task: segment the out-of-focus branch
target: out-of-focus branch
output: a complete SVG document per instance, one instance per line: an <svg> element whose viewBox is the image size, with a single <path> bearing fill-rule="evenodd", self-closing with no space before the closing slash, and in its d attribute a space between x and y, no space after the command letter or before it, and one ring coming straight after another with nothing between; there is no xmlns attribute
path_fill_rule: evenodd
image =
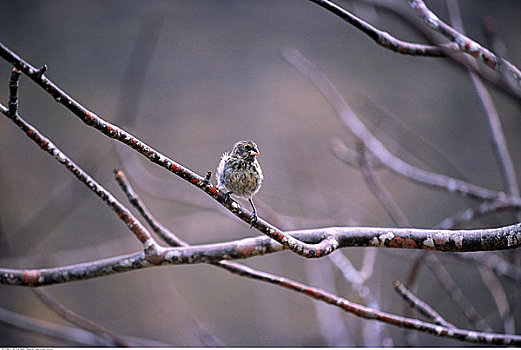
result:
<svg viewBox="0 0 521 350"><path fill-rule="evenodd" d="M91 321L84 317L73 312L69 309L49 296L42 288L34 288L33 291L40 299L40 300L52 310L66 320L82 328L100 336L108 339L116 345L128 347L132 346L133 344L123 337L116 334L96 323Z"/></svg>
<svg viewBox="0 0 521 350"><path fill-rule="evenodd" d="M515 321L514 316L512 312L512 308L509 302L503 286L497 277L494 272L489 266L481 265L479 269L481 277L484 283L488 288L495 303L499 314L503 322L504 328L504 332L509 333L515 333Z"/></svg>
<svg viewBox="0 0 521 350"><path fill-rule="evenodd" d="M380 161L390 169L402 176L408 179L416 182L473 198L483 200L493 200L501 198L515 205L521 204L521 198L514 196L508 196L504 193L491 190L482 187L465 181L444 175L424 170L411 165L392 154L368 129L349 106L342 96L326 76L314 65L309 61L296 49L288 49L283 52L284 58L313 83L335 110L343 122L360 142Z"/></svg>
<svg viewBox="0 0 521 350"><path fill-rule="evenodd" d="M438 258L432 254L427 254L426 261L429 267L444 288L455 303L462 311L465 316L475 328L490 331L490 327L486 322L479 314L474 307L471 301L464 294Z"/></svg>
<svg viewBox="0 0 521 350"><path fill-rule="evenodd" d="M463 255L458 255L458 259L462 260L466 260L472 264L479 264L484 265L488 268L492 269L496 275L506 278L518 284L521 284L521 268L517 265L511 263L500 257L496 254L470 254L472 255L465 254L461 254Z"/></svg>
<svg viewBox="0 0 521 350"><path fill-rule="evenodd" d="M378 200L382 205L395 224L400 227L405 227L409 226L409 222L405 215L398 205L384 186L380 182L377 177L371 164L371 158L373 158L363 145L359 146L360 160L360 169L368 186Z"/></svg>
<svg viewBox="0 0 521 350"><path fill-rule="evenodd" d="M512 159L508 150L507 144L498 114L493 101L482 80L472 70L466 69L471 80L484 112L488 123L491 139L492 148L496 156L506 189L508 193L515 196L519 196L519 189ZM459 7L457 1L451 0L446 0L452 24L454 25L455 29L464 34L464 30ZM517 213L517 221L521 221L521 216Z"/></svg>
<svg viewBox="0 0 521 350"><path fill-rule="evenodd" d="M470 221L488 214L500 212L508 210L521 211L521 205L517 203L510 203L505 201L505 200L501 198L490 202L484 202L475 207L469 208L456 213L446 218L437 225L435 226L444 229L454 228L466 222Z"/></svg>
<svg viewBox="0 0 521 350"><path fill-rule="evenodd" d="M0 309L0 323L10 327L14 327L20 329L30 332L77 344L97 347L102 346L113 346L114 344L105 338L84 330L57 324L41 320L1 308Z"/></svg>
<svg viewBox="0 0 521 350"><path fill-rule="evenodd" d="M359 168L361 159L360 153L353 149L346 146L343 141L337 138L332 138L330 144L331 150L336 157L345 163L355 168ZM381 167L381 163L373 156L369 152L366 156L366 162L368 162L370 167L374 169L375 168Z"/></svg>

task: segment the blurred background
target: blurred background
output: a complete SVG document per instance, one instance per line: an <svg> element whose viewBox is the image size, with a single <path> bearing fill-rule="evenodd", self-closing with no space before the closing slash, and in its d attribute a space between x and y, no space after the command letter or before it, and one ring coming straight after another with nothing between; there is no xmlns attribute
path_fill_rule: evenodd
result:
<svg viewBox="0 0 521 350"><path fill-rule="evenodd" d="M201 175L216 169L220 156L238 140L251 138L259 145L265 180L255 200L260 217L279 222L283 228L306 228L339 225L396 226L368 188L359 169L341 162L330 149L336 139L355 149L357 143L319 91L281 56L284 49L296 48L326 74L366 124L397 155L416 166L466 180L494 190L505 189L490 142L486 120L467 73L447 59L403 56L379 47L364 34L309 1L236 0L208 1L0 1L0 41L34 66L48 65L46 76L91 111L120 126L158 150ZM235 276L211 265L160 267L44 288L51 296L75 312L123 336L139 337L174 346L348 346L417 345L460 346L465 344L356 318L334 307L272 285ZM2 116L0 128L0 266L16 268L50 267L100 259L140 250L140 244L112 212L64 168L27 138L12 122ZM259 234L228 213L204 193L84 124L23 75L20 82L20 114L123 202L127 203L112 176L114 167L124 169L138 193L161 222L191 244L220 242ZM242 261L245 265L293 279L393 313L408 314L405 302L393 291L393 280L405 281L421 251L351 248L333 253L332 257L308 261L288 251ZM453 254L431 253L440 260L489 329L499 333L521 327L520 283L501 276L494 276L507 302L508 321L501 317L492 288L484 282L480 267ZM418 185L379 167L377 175L414 227L432 228L443 219L479 203ZM467 35L488 47L482 17L490 17L504 46L504 56L517 66L521 65L521 3L510 1L465 1L459 1ZM418 270L415 293L459 328L474 328L426 264ZM338 1L341 6L402 40L426 42L419 32L394 13L362 1ZM490 88L518 174L521 170L521 105L495 88ZM67 325L38 300L29 288L0 285L0 307L46 321ZM0 346L75 346L72 342L47 337L0 324ZM495 227L514 223L513 215L503 212L466 223L462 227ZM373 267L362 286L351 284L346 277L350 267ZM0 60L0 102L6 106L10 66ZM443 20L449 21L445 1L427 1L427 5ZM519 265L519 251L486 253Z"/></svg>

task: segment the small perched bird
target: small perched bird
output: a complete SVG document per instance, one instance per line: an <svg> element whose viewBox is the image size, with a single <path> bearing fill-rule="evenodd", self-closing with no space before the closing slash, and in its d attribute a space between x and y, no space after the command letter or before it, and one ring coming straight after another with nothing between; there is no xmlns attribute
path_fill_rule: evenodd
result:
<svg viewBox="0 0 521 350"><path fill-rule="evenodd" d="M221 160L218 166L216 175L217 181L217 187L221 190L226 191L227 201L231 194L248 199L252 207L253 211L251 218L252 220L252 226L257 220L257 213L252 198L260 189L263 178L261 167L256 157L260 153L257 146L252 140L243 140L235 143L230 154L227 152L222 155Z"/></svg>

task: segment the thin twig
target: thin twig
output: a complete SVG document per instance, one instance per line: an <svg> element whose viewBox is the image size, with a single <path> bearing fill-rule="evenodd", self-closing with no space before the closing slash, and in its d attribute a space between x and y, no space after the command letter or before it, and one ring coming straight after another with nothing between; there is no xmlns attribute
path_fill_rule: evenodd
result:
<svg viewBox="0 0 521 350"><path fill-rule="evenodd" d="M489 266L482 265L478 267L482 279L484 283L488 288L497 308L499 316L503 322L503 331L507 333L515 333L515 321L514 316L512 311L513 307L511 306L502 284L497 277L494 272Z"/></svg>
<svg viewBox="0 0 521 350"><path fill-rule="evenodd" d="M430 253L426 258L427 264L441 284L455 303L462 311L465 316L476 329L483 329L487 331L491 330L490 326L485 321L478 313L469 299L464 294L437 257Z"/></svg>
<svg viewBox="0 0 521 350"><path fill-rule="evenodd" d="M36 288L31 290L38 296L40 300L52 310L63 318L79 327L89 331L100 336L108 339L116 345L128 347L133 346L133 344L124 338L114 333L102 326L82 316L75 313L60 303L55 300L46 292L40 288Z"/></svg>
<svg viewBox="0 0 521 350"><path fill-rule="evenodd" d="M10 327L14 327L26 331L68 342L76 344L92 346L96 347L101 346L111 346L114 344L108 341L105 337L101 337L96 334L76 328L65 326L41 320L2 308L0 308L0 323Z"/></svg>
<svg viewBox="0 0 521 350"><path fill-rule="evenodd" d="M492 200L500 198L505 198L505 200L517 204L521 204L521 198L514 196L508 196L501 192L493 191L465 181L444 175L424 170L413 166L393 155L368 129L349 106L343 97L327 77L314 65L309 61L296 49L290 49L283 52L284 58L312 82L332 106L343 122L351 131L354 135L373 155L390 169L402 176L410 180L455 193L468 196L475 199L486 200Z"/></svg>
<svg viewBox="0 0 521 350"><path fill-rule="evenodd" d="M437 46L426 45L402 41L394 37L388 33L380 30L368 23L355 16L346 10L337 5L331 1L327 0L309 0L312 2L331 12L341 18L366 34L379 45L395 52L402 54L417 56L442 57L446 57L444 50ZM457 49L457 46L449 44L444 49Z"/></svg>
<svg viewBox="0 0 521 350"><path fill-rule="evenodd" d="M431 307L426 303L417 297L399 281L395 281L394 284L395 289L412 307L416 309L422 314L437 324L449 328L456 328L454 325L447 321L438 313Z"/></svg>
<svg viewBox="0 0 521 350"><path fill-rule="evenodd" d="M425 4L423 0L408 0L409 4L414 10L417 16L422 19L427 26L435 30L456 44L457 44L460 50L480 60L492 69L497 71L507 77L509 81L513 83L517 89L518 94L521 87L521 73L518 68L504 58L499 57L475 41L462 34L439 19Z"/></svg>
<svg viewBox="0 0 521 350"><path fill-rule="evenodd" d="M405 215L398 205L384 186L380 182L374 172L374 169L371 165L369 154L363 145L359 148L360 158L360 169L368 186L378 200L396 225L400 227L405 227L409 226L409 222Z"/></svg>
<svg viewBox="0 0 521 350"><path fill-rule="evenodd" d="M467 69L468 76L469 75L486 117L490 131L492 148L496 156L506 189L507 193L515 196L519 196L519 189L512 159L508 150L507 144L498 114L493 101L482 80L473 72ZM453 0L446 0L450 17L455 29L464 34L464 30L459 7L457 2ZM521 221L521 215L517 214L517 221Z"/></svg>

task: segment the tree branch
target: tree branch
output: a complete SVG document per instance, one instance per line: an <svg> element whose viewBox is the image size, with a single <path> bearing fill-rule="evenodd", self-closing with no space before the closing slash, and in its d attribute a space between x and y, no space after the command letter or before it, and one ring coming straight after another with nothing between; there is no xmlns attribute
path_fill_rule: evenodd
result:
<svg viewBox="0 0 521 350"><path fill-rule="evenodd" d="M517 181L513 163L507 144L499 116L493 101L483 82L480 77L469 69L466 70L470 78L487 120L491 138L492 148L496 156L506 189L507 193L515 196L519 196L519 187ZM464 35L464 30L459 7L457 1L452 1L446 0L451 21L456 29ZM517 221L521 220L519 213L516 217Z"/></svg>
<svg viewBox="0 0 521 350"><path fill-rule="evenodd" d="M252 215L248 213L236 202L226 200L226 195L199 175L164 155L121 128L104 120L78 103L52 82L44 76L45 69L37 69L26 62L0 42L0 56L25 74L63 105L86 124L96 129L107 136L123 143L145 156L154 163L164 168L205 192L213 198L239 218L269 237L280 243L294 252L307 258L314 258L328 255L337 248L337 244L332 237L325 237L323 241L311 245L298 240L260 218L253 220ZM7 110L4 106L1 111L7 115ZM18 118L14 118L15 123Z"/></svg>
<svg viewBox="0 0 521 350"><path fill-rule="evenodd" d="M456 44L457 44L460 50L478 59L494 70L499 72L508 78L508 81L514 84L517 89L518 94L521 87L521 73L518 68L504 58L497 56L486 48L482 46L478 43L462 34L439 19L425 4L423 0L408 0L409 4L414 10L416 15L423 20L427 26L435 30Z"/></svg>
<svg viewBox="0 0 521 350"><path fill-rule="evenodd" d="M484 63L493 70L508 78L507 82L518 98L521 96L521 73L518 68L508 61L503 58L497 56L487 49L471 39L465 36L443 22L431 11L427 7L422 0L408 0L409 4L414 10L416 15L423 20L426 25L435 30L450 40L452 42L440 44L435 46L405 42L397 39L385 32L381 31L350 13L333 2L329 0L309 0L329 11L368 35L374 41L381 46L398 53L417 56L446 57L448 53L462 52L478 59Z"/></svg>
<svg viewBox="0 0 521 350"><path fill-rule="evenodd" d="M105 338L87 331L71 327L48 322L24 315L2 308L0 308L0 323L12 327L18 328L30 332L45 336L78 344L96 347L97 346L113 346L114 344Z"/></svg>
<svg viewBox="0 0 521 350"><path fill-rule="evenodd" d="M211 264L243 277L247 277L299 292L309 297L340 307L345 311L353 313L361 317L368 318L367 315L376 315L376 319L385 323L396 325L394 322L401 317L390 314L386 314L373 308L350 302L326 291L305 285L290 279L260 271L234 262L226 261L220 261ZM153 227L154 231L166 241L174 245L189 246L189 245L159 223L151 214L139 197L132 188L125 175L122 171L116 171L116 178L118 183L126 195L128 199L139 212L143 214L147 222ZM416 306L429 316L435 320L436 324L453 329L457 328L446 321L427 305L414 296L403 286L397 288L407 300L415 302ZM370 271L365 271L364 276L356 271L356 281L351 281L361 289L362 284L364 279L368 278L371 273ZM399 327L411 328L407 322L400 322ZM346 302L350 304L352 308L350 310L341 306ZM339 258L343 255L329 255L332 260L335 256ZM368 270L372 270L372 261ZM439 336L445 336L445 334L436 334ZM422 330L429 332L428 328ZM365 311L371 310L369 314ZM366 266L364 258L364 268ZM471 339L468 335L466 339ZM343 302L339 304L340 299ZM413 326L412 329L418 329Z"/></svg>
<svg viewBox="0 0 521 350"><path fill-rule="evenodd" d="M400 295L403 298L413 307L419 311L419 312L433 321L437 324L449 328L456 328L454 325L447 321L438 313L434 309L424 302L417 297L399 281L395 281L394 284L395 289Z"/></svg>
<svg viewBox="0 0 521 350"><path fill-rule="evenodd" d="M41 288L34 288L33 291L43 303L56 313L66 320L82 328L98 335L106 338L118 346L130 347L134 345L123 337L116 334L96 323L91 321L84 317L73 312L57 301L50 297L50 295Z"/></svg>
<svg viewBox="0 0 521 350"><path fill-rule="evenodd" d="M331 1L327 0L309 0L312 2L331 12L369 36L374 41L379 45L390 50L403 54L416 56L447 57L442 47L406 42L398 39L386 32L380 30L368 23L355 16L346 10L337 5ZM450 44L443 47L446 49L456 50L458 46Z"/></svg>
<svg viewBox="0 0 521 350"><path fill-rule="evenodd" d="M315 66L309 61L296 49L290 49L283 52L284 58L313 83L335 110L343 122L360 142L382 163L396 173L408 179L416 182L473 198L483 200L493 200L501 198L510 203L517 205L521 204L521 198L516 196L508 196L504 193L491 190L482 187L465 181L444 175L424 170L413 166L393 155L367 128L349 106L342 96L328 78Z"/></svg>

